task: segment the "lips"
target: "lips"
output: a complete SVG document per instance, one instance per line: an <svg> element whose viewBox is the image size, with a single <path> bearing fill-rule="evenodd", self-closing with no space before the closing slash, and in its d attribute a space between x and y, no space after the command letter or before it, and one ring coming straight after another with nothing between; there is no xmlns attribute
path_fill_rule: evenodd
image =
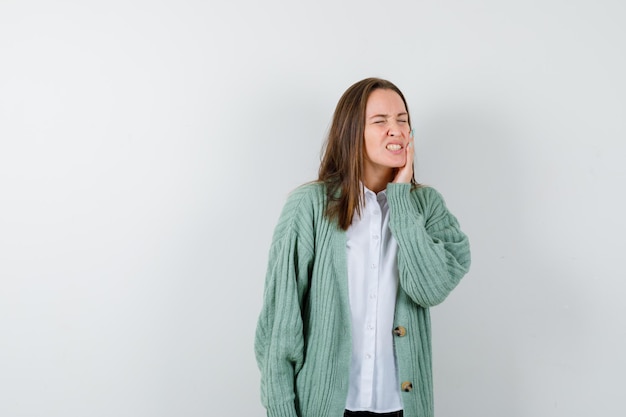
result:
<svg viewBox="0 0 626 417"><path fill-rule="evenodd" d="M397 151L402 149L402 145L398 144L388 144L385 148L391 151Z"/></svg>

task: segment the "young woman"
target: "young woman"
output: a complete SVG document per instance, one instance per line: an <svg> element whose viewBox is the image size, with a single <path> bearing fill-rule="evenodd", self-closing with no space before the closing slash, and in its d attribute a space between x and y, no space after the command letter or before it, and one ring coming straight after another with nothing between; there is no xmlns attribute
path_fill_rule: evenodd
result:
<svg viewBox="0 0 626 417"><path fill-rule="evenodd" d="M336 107L317 181L298 187L288 198L275 230L269 256L263 305L256 331L255 351L261 374L261 396L268 416L315 417L378 416L433 417L433 404L429 308L443 301L470 268L469 244L456 219L447 209L440 194L432 188L417 185L413 172L414 146L407 104L402 92L390 81L369 77L354 84L343 94Z"/></svg>

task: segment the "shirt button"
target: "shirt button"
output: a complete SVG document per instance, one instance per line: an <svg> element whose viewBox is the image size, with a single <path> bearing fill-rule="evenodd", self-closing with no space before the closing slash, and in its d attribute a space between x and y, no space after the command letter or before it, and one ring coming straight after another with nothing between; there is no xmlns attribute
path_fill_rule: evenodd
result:
<svg viewBox="0 0 626 417"><path fill-rule="evenodd" d="M408 381L406 381L401 384L401 388L403 392L411 392L413 388L412 383Z"/></svg>
<svg viewBox="0 0 626 417"><path fill-rule="evenodd" d="M376 240L380 239L379 238L379 236L377 235L373 235L373 239Z"/></svg>
<svg viewBox="0 0 626 417"><path fill-rule="evenodd" d="M371 324L368 324L367 328L370 330L373 330L374 328L375 327Z"/></svg>
<svg viewBox="0 0 626 417"><path fill-rule="evenodd" d="M377 216L380 215L380 211L376 210L375 210L373 214Z"/></svg>
<svg viewBox="0 0 626 417"><path fill-rule="evenodd" d="M371 269L376 269L377 265L375 264L371 264Z"/></svg>
<svg viewBox="0 0 626 417"><path fill-rule="evenodd" d="M374 293L370 294L370 299L374 299L378 296Z"/></svg>

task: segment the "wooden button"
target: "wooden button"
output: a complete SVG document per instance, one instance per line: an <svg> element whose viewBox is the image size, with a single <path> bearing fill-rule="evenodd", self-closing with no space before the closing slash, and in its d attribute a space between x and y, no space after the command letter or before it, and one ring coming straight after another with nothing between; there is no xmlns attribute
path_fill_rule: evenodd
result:
<svg viewBox="0 0 626 417"><path fill-rule="evenodd" d="M404 337L406 334L406 328L402 326L397 326L393 331L394 335L400 337Z"/></svg>
<svg viewBox="0 0 626 417"><path fill-rule="evenodd" d="M401 386L402 391L407 392L411 392L413 388L412 383L408 381L406 381L402 383Z"/></svg>

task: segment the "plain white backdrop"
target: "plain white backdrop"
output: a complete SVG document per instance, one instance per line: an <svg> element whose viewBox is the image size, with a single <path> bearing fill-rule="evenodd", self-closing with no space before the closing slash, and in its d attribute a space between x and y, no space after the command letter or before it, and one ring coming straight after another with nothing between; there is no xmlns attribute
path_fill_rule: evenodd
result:
<svg viewBox="0 0 626 417"><path fill-rule="evenodd" d="M51 417L263 416L253 342L272 230L289 191L316 176L321 147L337 100L350 84L373 75L396 82L407 97L417 133L417 179L440 190L472 242L473 268L445 303L432 309L436 416L527 417L625 416L626 318L624 257L626 154L626 3L619 0L345 1L290 2L286 1L0 1L0 416Z"/></svg>

